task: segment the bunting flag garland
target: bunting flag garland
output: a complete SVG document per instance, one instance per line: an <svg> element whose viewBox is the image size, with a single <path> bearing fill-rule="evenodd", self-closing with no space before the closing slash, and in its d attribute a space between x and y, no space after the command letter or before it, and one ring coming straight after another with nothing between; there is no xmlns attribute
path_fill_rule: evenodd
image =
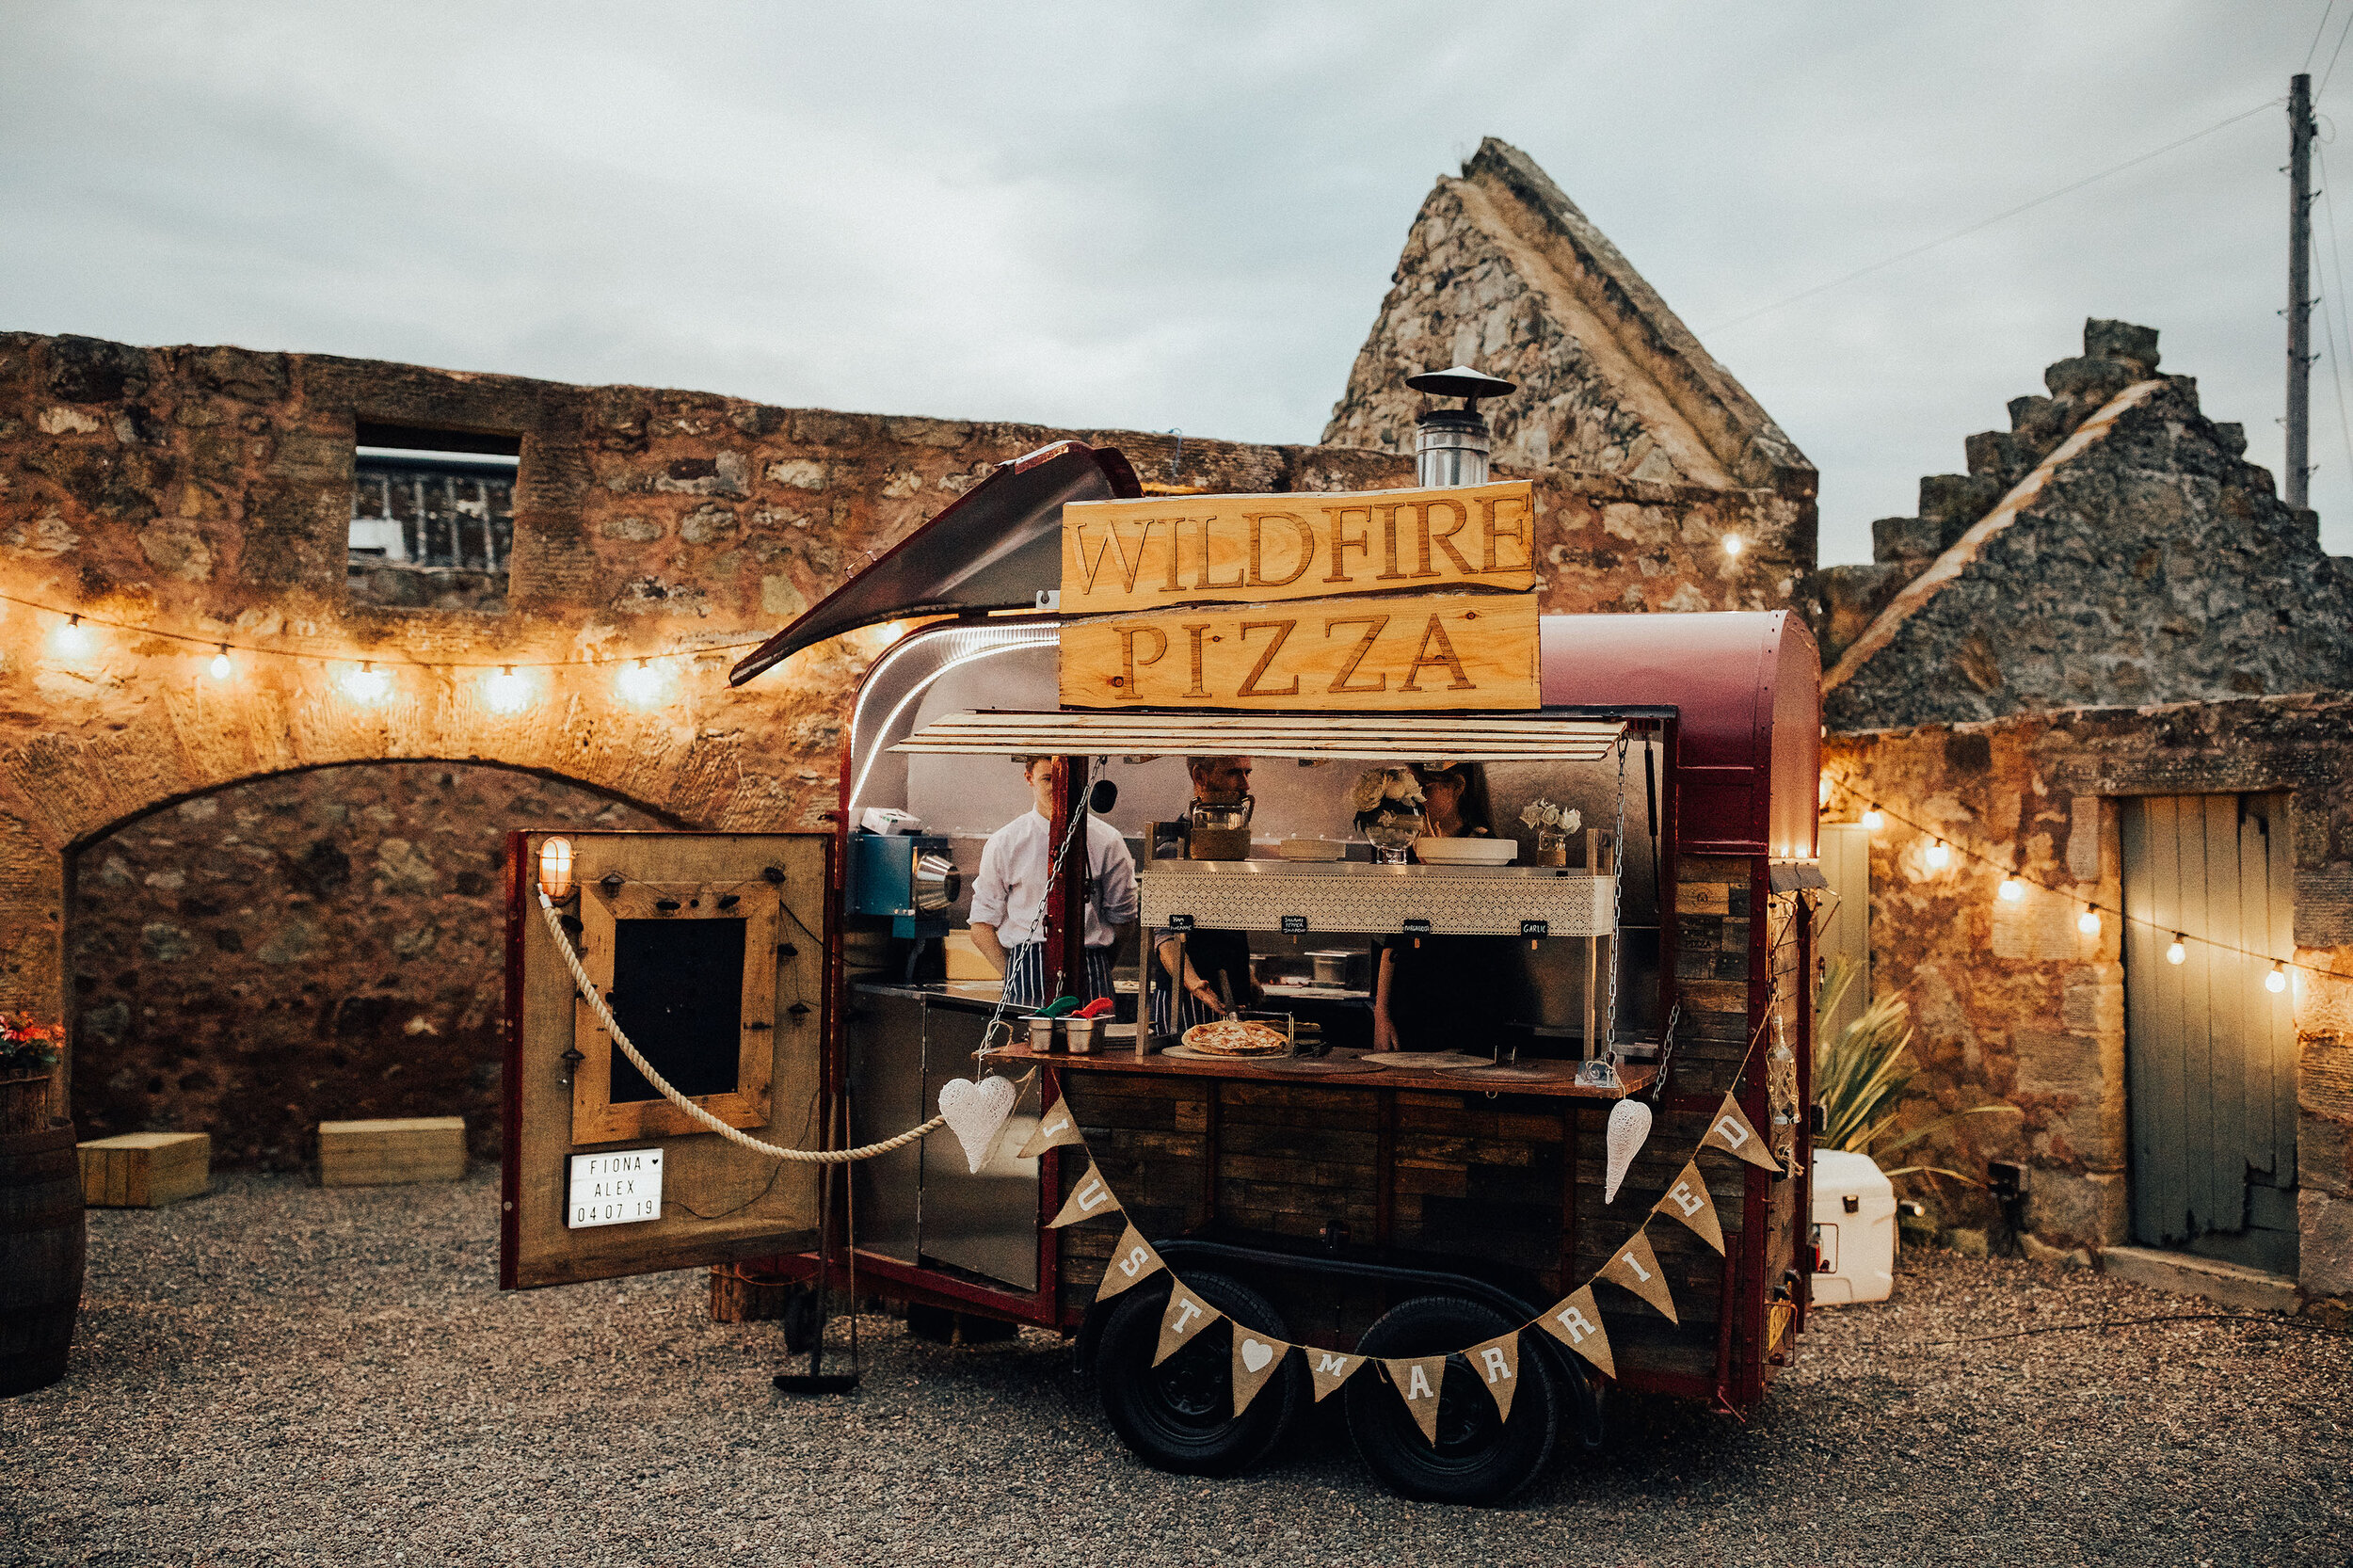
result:
<svg viewBox="0 0 2353 1568"><path fill-rule="evenodd" d="M1521 1334L1536 1325L1608 1377L1616 1377L1613 1352L1593 1286L1603 1278L1640 1297L1674 1323L1681 1320L1645 1221L1593 1276L1528 1325L1457 1352L1486 1388L1502 1420L1510 1419L1519 1377ZM1169 1272L1172 1285L1152 1364L1157 1367L1225 1315L1192 1290L1129 1221L1105 1268L1096 1297L1098 1303L1122 1294L1158 1272ZM1231 1332L1230 1375L1234 1416L1241 1416L1296 1349L1306 1358L1315 1401L1321 1403L1366 1364L1364 1356L1287 1342L1234 1323ZM1718 1205L1702 1174L1695 1150L1652 1209L1687 1226L1721 1256L1726 1250ZM1447 1354L1379 1361L1424 1435L1433 1446ZM1778 1176L1783 1168L1730 1093L1726 1095L1700 1146L1721 1150ZM1049 1229L1126 1211L1091 1157ZM1019 1154L1030 1159L1057 1146L1086 1147L1065 1101L1048 1107ZM1629 1136L1628 1155L1641 1144Z"/></svg>
<svg viewBox="0 0 2353 1568"><path fill-rule="evenodd" d="M1287 1342L1246 1329L1237 1322L1233 1325L1231 1375L1234 1414L1238 1418L1283 1363L1284 1358L1293 1347Z"/></svg>
<svg viewBox="0 0 2353 1568"><path fill-rule="evenodd" d="M1519 1330L1513 1331L1472 1347L1465 1352L1473 1371L1481 1377L1497 1408L1499 1419L1508 1421L1517 1384Z"/></svg>
<svg viewBox="0 0 2353 1568"><path fill-rule="evenodd" d="M1066 1100L1059 1100L1044 1112L1035 1129L1018 1151L1017 1159L1033 1159L1052 1147L1081 1144L1082 1140Z"/></svg>
<svg viewBox="0 0 2353 1568"><path fill-rule="evenodd" d="M1601 1369L1604 1374L1614 1377L1614 1362L1590 1283L1560 1301L1539 1320L1542 1327L1562 1344Z"/></svg>
<svg viewBox="0 0 2353 1568"><path fill-rule="evenodd" d="M1434 1447L1442 1384L1448 1355L1415 1358L1384 1359L1382 1364L1426 1439Z"/></svg>
<svg viewBox="0 0 2353 1568"><path fill-rule="evenodd" d="M1782 1175L1782 1169L1739 1107L1731 1094L1727 1093L1711 1128L1702 1142L1702 1146L1719 1148L1777 1176Z"/></svg>
<svg viewBox="0 0 2353 1568"><path fill-rule="evenodd" d="M1313 1381L1313 1401L1320 1402L1337 1388L1363 1365L1364 1357L1308 1347L1305 1352L1308 1361Z"/></svg>
<svg viewBox="0 0 2353 1568"><path fill-rule="evenodd" d="M1207 1325L1219 1320L1224 1315L1193 1294L1180 1280L1176 1280L1161 1323L1153 1366L1159 1366Z"/></svg>
<svg viewBox="0 0 2353 1568"><path fill-rule="evenodd" d="M1640 1228L1602 1270L1599 1274L1650 1303L1671 1321L1680 1322L1670 1291L1645 1230Z"/></svg>
<svg viewBox="0 0 2353 1568"><path fill-rule="evenodd" d="M1130 1223L1125 1229L1112 1256L1107 1265L1096 1300L1100 1302L1122 1293L1131 1286L1166 1267L1163 1260Z"/></svg>
<svg viewBox="0 0 2353 1568"><path fill-rule="evenodd" d="M1723 1237L1713 1199L1698 1168L1695 1158L1687 1162L1665 1194L1654 1208L1654 1211L1666 1213L1689 1227L1721 1255L1724 1252Z"/></svg>
<svg viewBox="0 0 2353 1568"><path fill-rule="evenodd" d="M1097 1169L1091 1161L1084 1176L1078 1182L1062 1209L1048 1224L1048 1228L1057 1228L1123 1210Z"/></svg>

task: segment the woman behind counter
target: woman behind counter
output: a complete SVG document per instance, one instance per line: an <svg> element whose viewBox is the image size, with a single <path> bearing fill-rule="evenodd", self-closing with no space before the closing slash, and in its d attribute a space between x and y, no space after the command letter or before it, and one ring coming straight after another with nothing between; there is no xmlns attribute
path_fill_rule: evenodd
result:
<svg viewBox="0 0 2353 1568"><path fill-rule="evenodd" d="M1497 1032L1509 1022L1519 978L1505 937L1442 936L1383 938L1374 988L1372 1047L1374 1051L1458 1049L1481 1054L1495 1049ZM1484 769L1476 763L1415 768L1424 799L1424 821L1430 837L1493 837Z"/></svg>

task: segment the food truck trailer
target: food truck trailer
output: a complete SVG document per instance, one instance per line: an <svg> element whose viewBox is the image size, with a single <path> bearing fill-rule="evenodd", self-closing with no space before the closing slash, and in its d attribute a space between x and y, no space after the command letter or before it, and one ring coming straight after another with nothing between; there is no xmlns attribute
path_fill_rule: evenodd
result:
<svg viewBox="0 0 2353 1568"><path fill-rule="evenodd" d="M1496 1502L1531 1482L1563 1444L1598 1444L1609 1389L1645 1390L1743 1413L1791 1358L1807 1313L1819 664L1809 632L1788 613L1539 615L1529 486L1486 482L1481 377L1433 378L1465 402L1426 420L1417 489L1345 495L1146 495L1119 453L1065 440L1005 465L737 667L739 682L830 636L907 622L844 702L840 807L822 834L520 832L511 838L502 1284L510 1289L706 1264L900 1304L931 1320L1031 1325L1070 1336L1118 1436L1156 1466L1221 1475L1256 1464L1327 1393L1377 1476L1409 1496ZM1089 816L1116 827L1136 865L1141 918L1114 953L1117 1005L1095 1026L1056 1026L1011 1005L963 938L983 841L1032 800L1017 759L1058 759L1049 844L1085 843ZM1366 771L1444 761L1480 764L1496 830L1481 863L1384 853L1356 836ZM1159 945L1205 930L1245 933L1257 994L1230 1000L1281 1039L1274 1055L1221 1058L1154 1024ZM1480 939L1478 1030L1394 1053L1366 1051L1383 948ZM1052 991L1075 990L1088 883L1083 852L1056 859L1042 930ZM1187 760L1251 759L1250 799L1198 815ZM944 1094L1001 1101L1002 1124L931 1130ZM857 1155L827 1164L776 1157L761 1146Z"/></svg>

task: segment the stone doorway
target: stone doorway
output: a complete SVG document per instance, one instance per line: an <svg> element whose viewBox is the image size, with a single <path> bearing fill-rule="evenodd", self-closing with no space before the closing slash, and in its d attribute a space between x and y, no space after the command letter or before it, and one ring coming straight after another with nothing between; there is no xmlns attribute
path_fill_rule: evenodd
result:
<svg viewBox="0 0 2353 1568"><path fill-rule="evenodd" d="M464 1114L475 1156L496 1157L500 1136L504 959L501 874L505 833L520 826L657 830L676 824L607 794L549 776L479 762L392 761L347 764L252 778L124 821L70 855L65 950L75 1058L72 1113L84 1139L152 1128L210 1132L216 1165L295 1169L307 1162L320 1119Z"/></svg>

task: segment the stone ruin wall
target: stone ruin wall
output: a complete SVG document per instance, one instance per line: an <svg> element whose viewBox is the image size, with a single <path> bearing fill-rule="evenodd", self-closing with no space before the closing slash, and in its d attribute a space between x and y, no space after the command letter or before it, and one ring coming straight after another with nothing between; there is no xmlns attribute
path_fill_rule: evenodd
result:
<svg viewBox="0 0 2353 1568"><path fill-rule="evenodd" d="M1482 403L1498 463L1660 483L1773 489L1810 511L1818 481L1812 466L1765 412L1710 356L1613 246L1524 152L1489 137L1455 178L1440 179L1414 220L1385 300L1324 432L1323 441L1410 454L1424 398L1404 384L1416 373L1463 363L1516 383L1514 392Z"/></svg>
<svg viewBox="0 0 2353 1568"><path fill-rule="evenodd" d="M1217 442L1166 436L782 408L693 392L584 387L322 357L0 334L0 596L130 626L380 664L395 689L378 707L348 702L328 666L239 652L230 683L204 675L213 648L101 628L87 657L54 652L56 615L0 601L0 1005L55 1016L72 1008L66 945L100 930L78 970L114 986L126 968L171 975L81 894L108 887L100 840L141 813L306 768L294 818L344 791L381 792L395 814L429 798L338 765L392 761L480 762L547 776L600 800L680 825L746 831L824 828L837 797L840 701L882 639L863 632L811 650L738 692L724 685L728 664L1002 461L1067 435L1123 448L1149 484L1179 490L1362 489L1410 484L1410 460L1374 451ZM1554 611L1783 607L1814 564L1811 498L1550 471L1535 472L1543 602ZM352 599L346 552L356 421L520 435L513 556L503 611L404 610ZM333 1020L384 994L381 956L325 940L301 967L312 1053L346 1060L324 1075L275 1061L268 1075L319 1089L287 1096L309 1120L360 1114L391 1067L413 1072L417 1037L372 1031L338 1037ZM151 820L134 830L140 916L209 942L214 903L194 870L256 855L240 813L278 809L256 804ZM126 1048L71 1011L77 1050L106 1063L86 1103L162 1124L259 1094L229 1067ZM472 846L414 887L371 887L369 920L393 933L453 923L458 875L522 807L508 785L469 783ZM676 652L666 699L643 712L615 700L616 661ZM536 701L519 716L491 712L472 664L562 663L532 672ZM104 1086L127 1070L133 1087L210 1074L137 1110ZM415 822L338 852L371 866L388 838L425 843ZM182 888L151 884L162 839L184 863ZM473 1033L463 1076L470 1086L495 1057L488 1034ZM238 934L255 953L272 940L259 913ZM163 1041L182 1003L156 1004L152 1040ZM282 1129L250 1141L261 1158L282 1159ZM85 873L69 910L67 864L78 852ZM1735 561L1720 546L1732 531L1751 547Z"/></svg>
<svg viewBox="0 0 2353 1568"><path fill-rule="evenodd" d="M1982 1104L2009 1102L2024 1115L1977 1117L1906 1154L1980 1176L1989 1158L2029 1165L2027 1226L2054 1244L2098 1246L2128 1240L2124 1010L2120 921L2109 916L2096 939L2075 930L2076 898L2121 907L2117 797L2140 793L2293 791L2296 962L2353 975L2353 761L2343 743L2353 727L2353 699L2294 696L2141 710L2087 710L2020 716L1993 723L1840 733L1826 738L1824 767L1837 786L1825 820L1857 820L1860 793L1883 801L2000 863L2012 855L2029 888L2014 904L1995 897L2001 871L1958 855L1942 872L1925 864L1929 837L1891 819L1871 845L1873 995L1903 994L1911 1005L1916 1077L1906 1125ZM2310 1300L2353 1297L2353 984L2304 972L2295 980L2299 1061L2298 1164L2302 1285ZM1987 1223L1995 1210L1984 1197L1946 1184L1928 1195L1947 1222Z"/></svg>
<svg viewBox="0 0 2353 1568"><path fill-rule="evenodd" d="M670 825L654 814L541 776L474 764L380 761L272 775L192 798L120 825L73 856L67 954L82 1066L73 1099L79 1134L89 1139L157 1126L210 1128L216 1164L293 1169L304 1162L316 1119L464 1114L474 1155L496 1160L500 1146L504 834L510 824L589 830L652 830Z"/></svg>
<svg viewBox="0 0 2353 1568"><path fill-rule="evenodd" d="M2353 566L2320 550L2315 515L2279 501L2268 471L2244 461L2244 431L2203 415L2192 377L2158 376L2155 330L2095 319L2086 324L2084 355L2051 365L2044 377L2051 393L2011 402L2013 428L1968 438L1968 475L1932 475L1920 481L1921 515L1874 523L1875 564L1825 569L1803 594L1834 678L1824 705L1833 729L1975 721L2023 712L2353 689ZM2085 451L2060 465L2008 527L1941 563L1961 572L1889 632L1871 623L2094 413L2128 387L2157 377L2161 385ZM1850 672L1837 665L1866 631L1882 643Z"/></svg>

